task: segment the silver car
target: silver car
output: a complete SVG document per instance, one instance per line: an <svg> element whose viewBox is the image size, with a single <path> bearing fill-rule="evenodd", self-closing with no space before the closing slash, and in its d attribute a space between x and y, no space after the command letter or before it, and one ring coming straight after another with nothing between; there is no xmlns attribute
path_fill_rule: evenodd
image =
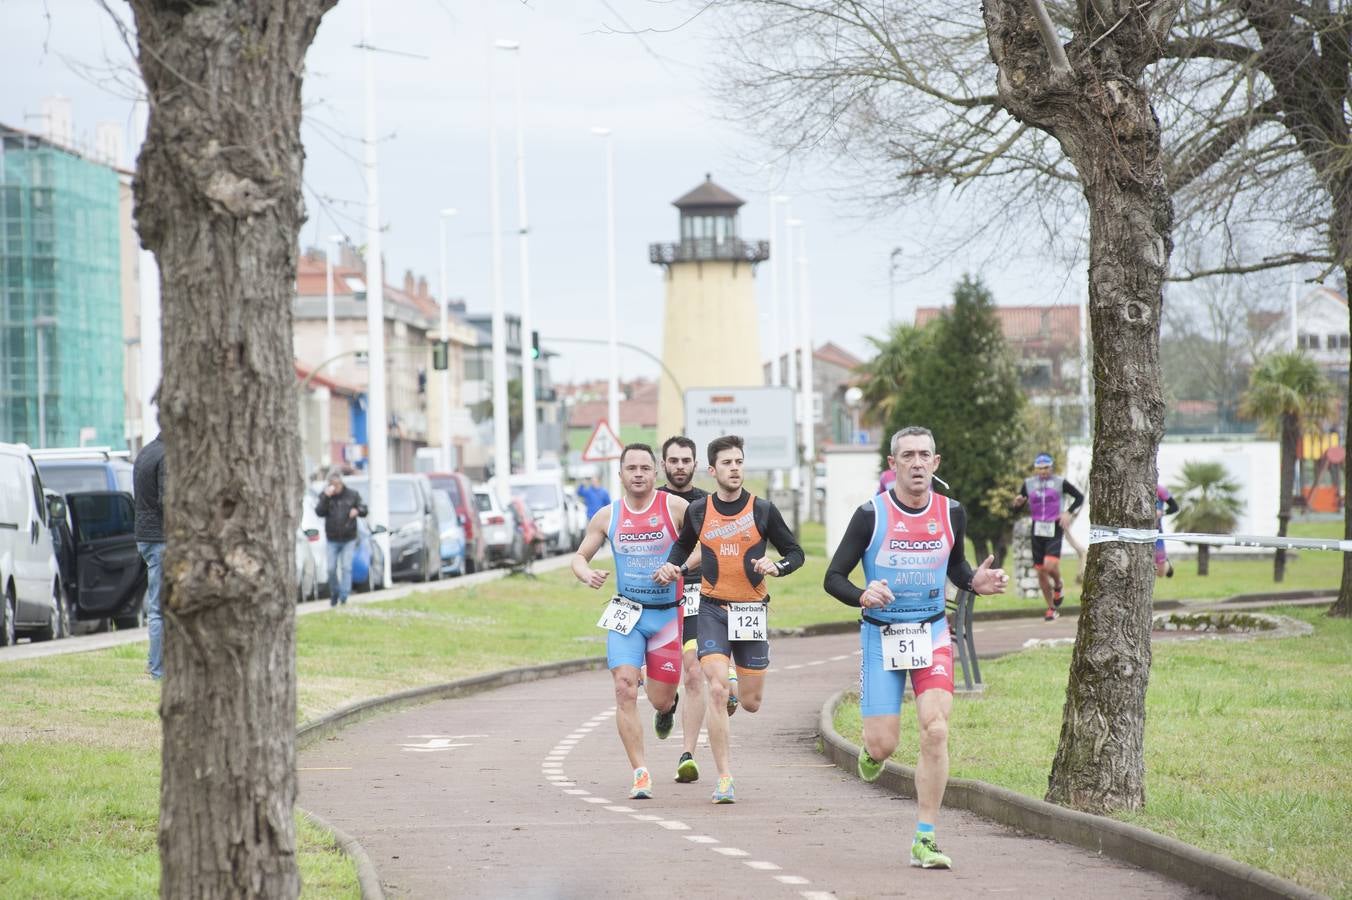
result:
<svg viewBox="0 0 1352 900"><path fill-rule="evenodd" d="M488 487L475 487L474 497L480 520L484 530L486 550L490 566L523 558L522 533L516 526L515 516L511 509L503 507L495 494Z"/></svg>

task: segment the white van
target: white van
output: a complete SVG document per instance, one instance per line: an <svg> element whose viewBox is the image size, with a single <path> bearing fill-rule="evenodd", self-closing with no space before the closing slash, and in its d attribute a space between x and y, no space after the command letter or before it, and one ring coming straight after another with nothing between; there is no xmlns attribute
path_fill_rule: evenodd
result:
<svg viewBox="0 0 1352 900"><path fill-rule="evenodd" d="M64 636L63 600L53 540L49 528L49 514L40 476L27 445L0 443L0 645L12 645L19 634L30 634L35 641Z"/></svg>
<svg viewBox="0 0 1352 900"><path fill-rule="evenodd" d="M566 509L560 469L533 475L523 474L509 475L508 482L511 495L521 498L528 510L534 517L548 549L560 553L570 552L575 545Z"/></svg>

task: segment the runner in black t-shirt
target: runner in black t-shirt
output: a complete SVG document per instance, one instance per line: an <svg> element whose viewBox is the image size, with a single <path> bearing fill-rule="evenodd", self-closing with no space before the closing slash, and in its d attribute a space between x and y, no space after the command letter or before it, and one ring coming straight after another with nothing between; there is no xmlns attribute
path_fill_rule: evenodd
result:
<svg viewBox="0 0 1352 900"><path fill-rule="evenodd" d="M683 671L686 703L682 708L683 752L678 763L676 781L684 783L698 781L699 768L693 757L704 716L705 704L705 678L697 661L698 614L698 603L699 577L693 573L685 582L693 594L684 611L683 628ZM709 494L692 484L696 466L696 445L690 438L679 435L666 439L662 447L662 462L667 482L657 490L683 498L691 503ZM734 693L729 699L729 711L735 708L736 698Z"/></svg>

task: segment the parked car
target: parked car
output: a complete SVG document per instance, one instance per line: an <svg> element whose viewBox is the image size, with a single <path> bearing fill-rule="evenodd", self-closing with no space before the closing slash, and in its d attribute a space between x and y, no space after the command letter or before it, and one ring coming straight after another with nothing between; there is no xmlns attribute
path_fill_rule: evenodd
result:
<svg viewBox="0 0 1352 900"><path fill-rule="evenodd" d="M474 488L474 495L487 544L489 563L495 565L522 558L523 549L523 536L516 524L516 514L509 508L504 508L500 503L495 492L489 486Z"/></svg>
<svg viewBox="0 0 1352 900"><path fill-rule="evenodd" d="M434 507L440 530L440 555L441 575L461 575L465 573L466 557L466 548L465 533L448 492L441 489L434 488L432 492Z"/></svg>
<svg viewBox="0 0 1352 900"><path fill-rule="evenodd" d="M358 538L353 557L352 570L352 584L355 591L367 592L383 588L384 582L385 560L378 541L373 540L373 535L382 533L386 530L383 525L369 526L364 519L358 519ZM323 577L327 580L327 570Z"/></svg>
<svg viewBox="0 0 1352 900"><path fill-rule="evenodd" d="M94 623L94 631L105 630L109 622L120 629L143 627L147 624L148 615L144 602L148 581L147 568L137 548L134 527L134 502L130 493L123 491L71 492L49 502L54 526L60 536L59 541L70 548L69 554L61 553L62 583L71 617L75 623Z"/></svg>
<svg viewBox="0 0 1352 900"><path fill-rule="evenodd" d="M517 474L508 476L509 490L513 496L520 496L535 519L542 533L546 551L569 552L573 549L572 534L564 504L564 494L559 472L531 474Z"/></svg>
<svg viewBox="0 0 1352 900"><path fill-rule="evenodd" d="M589 522L586 512L586 503L577 496L575 487L569 486L564 489L565 505L572 538L572 550L576 550L581 542Z"/></svg>
<svg viewBox="0 0 1352 900"><path fill-rule="evenodd" d="M431 472L426 474L434 488L445 490L449 496L465 534L466 550L465 571L471 573L486 569L488 565L487 544L479 521L478 510L474 496L474 489L468 477L458 472Z"/></svg>
<svg viewBox="0 0 1352 900"><path fill-rule="evenodd" d="M98 491L123 491L133 494L133 468L128 451L115 451L105 447L32 450L32 454L42 478L44 487L63 496L75 492Z"/></svg>
<svg viewBox="0 0 1352 900"><path fill-rule="evenodd" d="M64 635L63 592L50 525L53 516L48 507L39 473L26 445L0 443L0 592L0 645L12 645L20 635L31 635L34 640L47 640Z"/></svg>
<svg viewBox="0 0 1352 900"><path fill-rule="evenodd" d="M514 515L516 527L516 532L520 539L518 554L512 560L513 564L525 566L543 555L543 536L533 517L525 507L524 501L518 496L514 496L509 500L509 505Z"/></svg>
<svg viewBox="0 0 1352 900"><path fill-rule="evenodd" d="M389 496L390 572L393 580L407 579L427 581L440 576L439 528L433 506L431 483L424 474L394 474L389 476L388 487ZM370 508L370 478L363 476L346 479L346 484L358 492Z"/></svg>
<svg viewBox="0 0 1352 900"><path fill-rule="evenodd" d="M295 546L296 554L297 582L297 603L319 600L318 574L310 547L310 542L304 530L297 528Z"/></svg>

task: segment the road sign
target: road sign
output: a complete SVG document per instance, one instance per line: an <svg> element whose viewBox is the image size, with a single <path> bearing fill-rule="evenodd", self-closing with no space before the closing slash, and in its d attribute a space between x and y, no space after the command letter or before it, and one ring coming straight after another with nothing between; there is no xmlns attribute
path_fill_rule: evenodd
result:
<svg viewBox="0 0 1352 900"><path fill-rule="evenodd" d="M619 459L624 445L606 420L601 420L597 424L584 449L582 458L587 461L596 462L614 459Z"/></svg>
<svg viewBox="0 0 1352 900"><path fill-rule="evenodd" d="M710 440L728 434L735 434L743 437L746 466L750 471L794 467L798 461L794 406L795 393L788 386L756 387L700 388L685 390L685 417L687 433L703 455Z"/></svg>

